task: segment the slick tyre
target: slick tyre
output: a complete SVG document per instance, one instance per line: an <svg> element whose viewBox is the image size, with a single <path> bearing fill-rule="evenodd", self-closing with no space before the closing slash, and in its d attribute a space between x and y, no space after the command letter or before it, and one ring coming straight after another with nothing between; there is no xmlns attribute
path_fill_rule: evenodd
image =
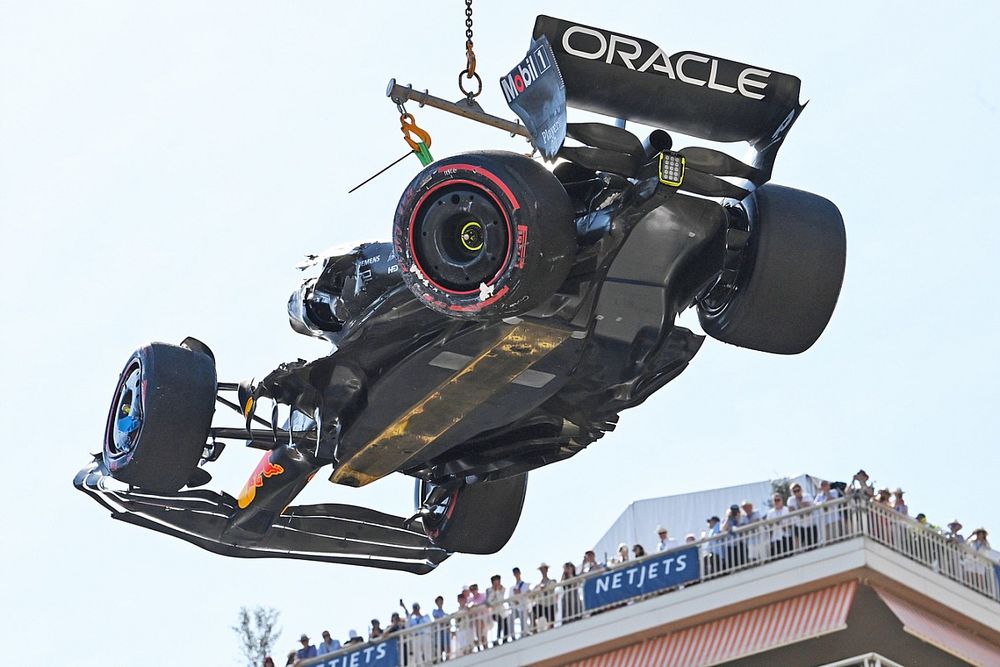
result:
<svg viewBox="0 0 1000 667"><path fill-rule="evenodd" d="M527 483L527 472L511 477L465 486L452 493L446 501L432 514L424 519L424 527L427 534L437 546L454 553L491 554L500 550L510 539L519 521L525 496Z"/></svg>
<svg viewBox="0 0 1000 667"><path fill-rule="evenodd" d="M742 203L745 215L739 216L749 231L734 280L722 280L698 305L699 320L705 332L718 340L745 348L780 354L798 354L811 347L827 326L837 302L843 280L846 257L846 236L842 215L832 202L811 193L767 183Z"/></svg>
<svg viewBox="0 0 1000 667"><path fill-rule="evenodd" d="M577 247L572 205L565 190L555 177L539 163L518 154L495 151L484 151L456 156L434 163L420 172L403 193L394 216L393 243L400 269L407 286L427 307L449 316L463 319L494 320L525 313L549 299L565 280L573 263Z"/></svg>
<svg viewBox="0 0 1000 667"><path fill-rule="evenodd" d="M103 460L113 477L146 491L157 492L173 492L184 486L196 469L207 439L213 415L216 392L216 373L214 360L206 354L186 348L162 343L152 343L134 352L121 374L108 415L103 446Z"/></svg>

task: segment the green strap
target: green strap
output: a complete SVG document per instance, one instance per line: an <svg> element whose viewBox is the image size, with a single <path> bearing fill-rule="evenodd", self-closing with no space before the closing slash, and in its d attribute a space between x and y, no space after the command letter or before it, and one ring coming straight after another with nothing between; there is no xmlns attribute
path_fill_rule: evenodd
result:
<svg viewBox="0 0 1000 667"><path fill-rule="evenodd" d="M413 151L420 161L423 167L428 165L434 160L430 153L427 146L422 142L418 142L418 149Z"/></svg>

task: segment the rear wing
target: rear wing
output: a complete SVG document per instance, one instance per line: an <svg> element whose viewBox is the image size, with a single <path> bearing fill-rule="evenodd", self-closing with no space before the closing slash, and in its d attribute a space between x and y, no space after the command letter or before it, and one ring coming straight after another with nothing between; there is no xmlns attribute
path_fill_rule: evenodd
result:
<svg viewBox="0 0 1000 667"><path fill-rule="evenodd" d="M567 105L577 108L718 142L748 141L760 154L772 146L775 152L785 133L804 107L799 101L800 81L797 77L696 52L682 51L669 56L652 42L540 14L536 20L532 37L537 40L544 35L549 41L565 84ZM774 156L760 155L769 168Z"/></svg>

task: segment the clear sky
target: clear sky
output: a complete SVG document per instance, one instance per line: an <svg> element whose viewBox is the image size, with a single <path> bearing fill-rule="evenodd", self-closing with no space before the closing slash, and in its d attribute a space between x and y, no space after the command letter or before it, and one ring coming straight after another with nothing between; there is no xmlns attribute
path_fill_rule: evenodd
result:
<svg viewBox="0 0 1000 667"><path fill-rule="evenodd" d="M100 446L104 418L118 372L132 349L151 339L175 342L194 334L214 347L223 380L260 377L280 362L325 354L325 345L294 334L286 324L285 300L301 278L293 267L304 253L359 238L387 239L398 195L420 166L413 157L349 197L346 190L406 151L384 88L390 76L453 99L465 57L462 2L76 2L0 0L0 404L6 412L0 593L0 640L6 664L38 664L53 651L76 664L233 665L238 651L231 627L241 604L280 608L284 632L278 654L294 647L299 633L364 631L370 617L386 619L400 597L428 608L438 592L451 602L462 585L519 565L536 582L538 561L576 560L632 500L807 472L845 481L861 466L881 485L904 486L911 506L941 525L955 517L997 531L998 415L997 185L1000 148L1000 48L995 31L1000 15L996 3L730 3L569 1L475 3L475 40L487 111L510 118L496 81L525 54L535 15L542 12L652 40L669 52L696 50L800 76L809 106L782 149L773 180L825 195L841 207L848 229L847 279L831 324L814 349L795 357L768 356L708 340L688 370L644 405L623 415L619 429L570 461L533 473L521 525L506 549L493 556L455 556L427 577L294 561L228 559L117 521L71 486L72 476ZM435 157L483 148L525 149L521 139L413 105L410 110L432 135ZM391 477L358 491L331 485L320 473L301 498L305 502L354 502L405 515L412 508L411 480ZM215 487L235 493L258 457L234 445L214 467Z"/></svg>

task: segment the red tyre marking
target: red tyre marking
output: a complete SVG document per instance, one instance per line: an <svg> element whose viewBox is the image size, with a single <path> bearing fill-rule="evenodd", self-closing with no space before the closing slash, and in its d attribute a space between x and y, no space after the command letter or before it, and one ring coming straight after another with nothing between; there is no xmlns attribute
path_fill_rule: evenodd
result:
<svg viewBox="0 0 1000 667"><path fill-rule="evenodd" d="M505 285L491 297L482 301L468 306L456 305L450 305L448 310L463 312L475 312L495 302L504 296L509 291L509 287Z"/></svg>
<svg viewBox="0 0 1000 667"><path fill-rule="evenodd" d="M414 264L420 272L422 277L432 284L435 288L448 294L461 295L477 294L478 289L460 291L447 289L430 278L428 273L421 264L414 249L414 225L416 216L424 202L437 190L457 184L463 184L470 185L484 192L492 199L503 216L508 233L508 243L505 257L497 273L487 282L487 286L494 284L505 270L512 253L514 245L514 231L509 217L498 198L481 184L465 179L459 179L439 183L426 192L418 201L413 210L408 226L408 232L409 244ZM515 205L514 210L519 209L509 190L493 175L468 165L457 165L474 170L500 185L511 200ZM442 167L439 171L449 169Z"/></svg>
<svg viewBox="0 0 1000 667"><path fill-rule="evenodd" d="M517 239L516 243L517 247L517 268L523 268L525 263L526 251L528 239L528 227L525 225L517 225Z"/></svg>
<svg viewBox="0 0 1000 667"><path fill-rule="evenodd" d="M512 192L504 182L492 173L481 168L467 164L452 164L454 165L443 166L437 169L437 173L446 172L453 169L465 169L484 176L498 186L512 204L513 210L517 210L521 207Z"/></svg>

